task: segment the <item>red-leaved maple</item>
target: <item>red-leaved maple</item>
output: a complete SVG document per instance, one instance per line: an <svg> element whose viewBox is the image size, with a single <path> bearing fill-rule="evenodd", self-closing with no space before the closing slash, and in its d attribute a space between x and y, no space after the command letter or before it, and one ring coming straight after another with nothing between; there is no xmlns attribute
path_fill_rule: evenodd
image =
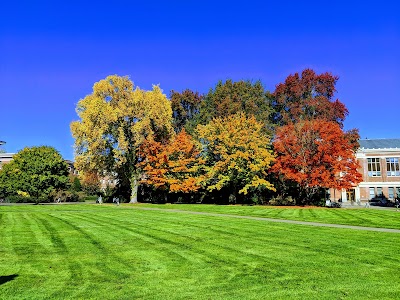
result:
<svg viewBox="0 0 400 300"><path fill-rule="evenodd" d="M325 73L317 75L312 69L305 69L301 74L301 76L297 73L288 76L284 82L277 85L273 95L275 97L273 104L275 111L274 122L280 125L315 119L322 119L335 122L343 128L343 122L348 113L348 111L344 104L337 99L335 101L333 98L336 91L335 84L339 78L329 73Z"/></svg>
<svg viewBox="0 0 400 300"><path fill-rule="evenodd" d="M362 181L362 175L357 171L358 165L354 152L354 137L355 131L352 131L348 134L344 133L337 123L324 120L311 120L283 126L277 129L276 137L273 145L277 155L276 161L273 170L289 179L298 183L300 190L300 196L305 200L309 199L322 187L327 188L344 189L348 189L355 186Z"/></svg>

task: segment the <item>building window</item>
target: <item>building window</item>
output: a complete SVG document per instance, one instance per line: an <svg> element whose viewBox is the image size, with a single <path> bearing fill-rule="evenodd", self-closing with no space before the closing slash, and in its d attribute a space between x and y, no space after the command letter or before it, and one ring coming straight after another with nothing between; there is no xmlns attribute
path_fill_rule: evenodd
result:
<svg viewBox="0 0 400 300"><path fill-rule="evenodd" d="M378 158L367 158L368 166L368 176L370 177L374 177L381 176L380 159Z"/></svg>
<svg viewBox="0 0 400 300"><path fill-rule="evenodd" d="M369 190L369 199L371 199L375 197L375 189L372 187L370 187Z"/></svg>
<svg viewBox="0 0 400 300"><path fill-rule="evenodd" d="M382 187L377 187L377 195L378 197L382 197L383 196Z"/></svg>
<svg viewBox="0 0 400 300"><path fill-rule="evenodd" d="M387 168L387 176L400 176L400 172L399 159L398 157L395 157L391 158L386 158Z"/></svg>
<svg viewBox="0 0 400 300"><path fill-rule="evenodd" d="M390 199L394 199L394 187L389 187L388 190L388 198Z"/></svg>

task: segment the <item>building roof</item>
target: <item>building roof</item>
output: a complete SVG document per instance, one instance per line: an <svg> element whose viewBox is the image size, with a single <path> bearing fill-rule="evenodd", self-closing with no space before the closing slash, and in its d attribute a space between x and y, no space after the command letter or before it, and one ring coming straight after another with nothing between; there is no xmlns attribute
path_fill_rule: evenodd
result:
<svg viewBox="0 0 400 300"><path fill-rule="evenodd" d="M400 139L361 139L360 141L359 139L360 148L363 149L388 149L399 148L400 150Z"/></svg>

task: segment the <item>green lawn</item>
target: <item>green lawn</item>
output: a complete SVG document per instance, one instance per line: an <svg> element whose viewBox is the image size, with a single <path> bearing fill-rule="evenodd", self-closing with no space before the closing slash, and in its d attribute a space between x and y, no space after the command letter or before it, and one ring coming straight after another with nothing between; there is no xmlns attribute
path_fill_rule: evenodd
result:
<svg viewBox="0 0 400 300"><path fill-rule="evenodd" d="M249 216L293 220L307 221L323 223L351 225L360 226L386 228L400 229L400 211L396 211L396 208L376 209L372 208L366 209L362 207L358 208L345 208L335 209L331 208L311 207L298 208L292 207L256 206L230 205L208 205L178 204L140 204L141 207L145 207L167 209L173 209L193 211Z"/></svg>
<svg viewBox="0 0 400 300"><path fill-rule="evenodd" d="M120 206L80 204L82 205L0 206L0 299L400 299L399 275L400 271L400 234L317 227L172 212L140 210L127 205ZM378 221L380 210L353 210L346 218L357 220L357 213L362 214L362 219ZM287 217L310 218L304 216L308 210L293 210L292 217L287 212L277 215L263 208L258 208L267 217ZM211 206L197 208L215 212L231 208ZM240 212L232 210L231 213L254 214L257 208L250 207L248 211ZM315 209L316 219L323 217L320 209ZM339 214L348 210L334 210Z"/></svg>

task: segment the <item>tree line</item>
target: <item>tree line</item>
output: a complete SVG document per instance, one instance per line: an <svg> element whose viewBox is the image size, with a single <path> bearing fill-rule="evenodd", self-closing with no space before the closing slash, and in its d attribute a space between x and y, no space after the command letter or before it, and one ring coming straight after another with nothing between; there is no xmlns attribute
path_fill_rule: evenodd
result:
<svg viewBox="0 0 400 300"><path fill-rule="evenodd" d="M72 134L75 139L76 167L84 174L90 174L117 179L116 191L131 202L144 201L169 201L221 203L265 203L272 199L302 204L320 200L320 193L327 188L346 189L356 185L361 181L354 153L357 149L359 136L356 129L345 132L342 125L349 112L344 104L335 98L337 77L328 72L319 74L310 69L306 69L301 72L290 75L271 92L267 91L260 81L220 81L205 94L187 89L180 92L172 90L168 98L157 85L148 91L135 87L129 77L110 76L94 84L92 93L79 101L77 108L79 120L71 123Z"/></svg>
<svg viewBox="0 0 400 300"><path fill-rule="evenodd" d="M117 185L107 187L107 192L133 203L139 201L167 202L304 204L318 203L327 188L347 189L358 184L361 180L355 155L359 137L357 130L343 131L343 123L349 112L343 103L335 98L337 77L327 72L319 75L309 68L299 73L290 75L271 92L266 90L260 81L220 81L205 94L187 89L180 92L172 90L168 99L158 85L147 91L135 86L128 76L112 75L94 84L93 92L79 101L76 109L79 119L71 123L71 129L75 142L75 167L80 171L80 178L93 193L98 192L98 183L101 178L112 179ZM20 194L29 191L38 196L46 189L46 194L66 186L65 166L61 167L60 157L52 153L59 167L49 166L53 170L62 169L60 176L43 176L50 173L47 169L37 176L23 181L23 176L27 176L18 153L16 161L0 173L0 192L6 190L10 193L17 189L7 184L7 177L22 182L17 188ZM41 182L54 182L54 187L36 185L37 180ZM46 162L33 164L38 169L50 163ZM75 177L68 186L77 185ZM29 155L38 157L43 156L37 152ZM41 153L49 150L41 149Z"/></svg>

